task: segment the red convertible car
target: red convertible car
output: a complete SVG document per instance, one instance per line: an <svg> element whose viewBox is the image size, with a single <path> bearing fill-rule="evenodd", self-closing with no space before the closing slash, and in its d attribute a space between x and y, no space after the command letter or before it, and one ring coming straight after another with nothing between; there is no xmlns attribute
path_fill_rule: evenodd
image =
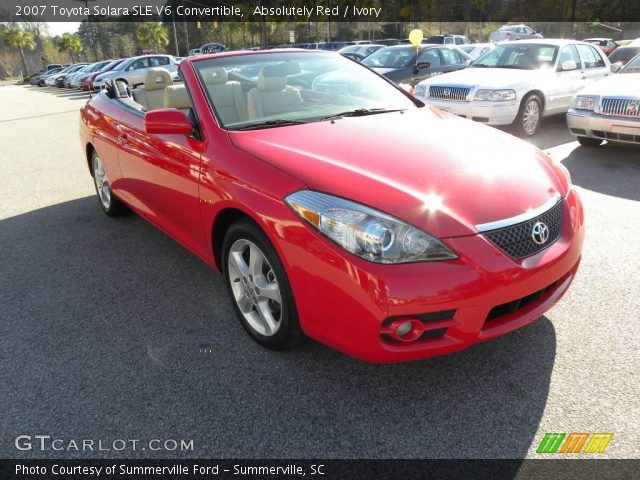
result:
<svg viewBox="0 0 640 480"><path fill-rule="evenodd" d="M240 323L257 342L272 349L285 349L306 336L360 359L375 362L406 361L454 352L521 327L544 314L566 292L579 266L584 231L583 208L566 169L536 148L505 133L429 108L378 74L336 53L317 51L279 50L264 52L234 52L184 59L179 69L183 83L173 83L168 72L159 68L148 71L144 85L133 90L117 79L81 109L81 142L102 210L113 217L132 209L224 274L230 298ZM318 81L332 71L340 71L344 84Z"/></svg>

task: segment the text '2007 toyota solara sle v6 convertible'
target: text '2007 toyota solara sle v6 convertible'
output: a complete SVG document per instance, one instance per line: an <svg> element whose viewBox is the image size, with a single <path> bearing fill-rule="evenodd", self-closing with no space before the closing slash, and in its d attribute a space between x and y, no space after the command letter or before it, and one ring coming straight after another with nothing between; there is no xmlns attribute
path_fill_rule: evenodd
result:
<svg viewBox="0 0 640 480"><path fill-rule="evenodd" d="M282 50L263 52L234 52L184 59L179 68L183 83L174 84L168 71L158 68L147 71L144 85L132 90L117 78L81 109L81 141L102 209L112 217L132 209L222 273L239 322L258 343L273 349L285 349L306 336L353 356L372 362L401 362L450 353L516 329L541 316L566 292L579 266L584 231L583 208L566 169L535 148L507 134L428 107L368 68L334 53ZM321 88L314 78L338 70L344 83Z"/></svg>

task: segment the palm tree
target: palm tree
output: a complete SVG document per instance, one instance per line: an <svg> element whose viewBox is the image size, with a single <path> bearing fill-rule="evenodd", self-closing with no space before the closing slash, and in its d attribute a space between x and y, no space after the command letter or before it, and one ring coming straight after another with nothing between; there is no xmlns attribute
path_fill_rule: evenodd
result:
<svg viewBox="0 0 640 480"><path fill-rule="evenodd" d="M159 46L166 46L169 42L169 38L165 27L159 23L146 22L139 26L136 31L136 35L138 40L143 47L153 47L155 54Z"/></svg>
<svg viewBox="0 0 640 480"><path fill-rule="evenodd" d="M20 52L22 64L25 76L29 76L29 72L24 54L24 49L34 50L36 47L35 39L33 33L22 29L18 24L12 23L9 27L5 29L4 36L5 43L9 46L18 48Z"/></svg>
<svg viewBox="0 0 640 480"><path fill-rule="evenodd" d="M74 53L80 53L83 49L81 40L78 35L74 34L64 33L58 42L58 50L61 52L68 52L70 56L71 63L75 63Z"/></svg>

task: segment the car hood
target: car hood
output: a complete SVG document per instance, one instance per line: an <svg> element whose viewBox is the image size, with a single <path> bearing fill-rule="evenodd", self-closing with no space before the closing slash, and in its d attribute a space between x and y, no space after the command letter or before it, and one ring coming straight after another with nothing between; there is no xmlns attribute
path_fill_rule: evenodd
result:
<svg viewBox="0 0 640 480"><path fill-rule="evenodd" d="M430 84L445 85L463 85L472 87L477 86L483 88L490 88L494 89L509 88L540 81L541 78L548 77L554 77L548 73L553 73L552 70L530 70L499 68L475 68L468 68L432 77L420 83L428 85Z"/></svg>
<svg viewBox="0 0 640 480"><path fill-rule="evenodd" d="M637 85L640 85L640 72L638 73L630 73L616 74L597 82L591 83L579 92L580 95L594 95L603 96L640 98L640 90Z"/></svg>
<svg viewBox="0 0 640 480"><path fill-rule="evenodd" d="M359 117L352 117L292 126L249 131L229 131L230 140L239 148L295 177L312 189L347 198L381 210L443 238L476 234L475 225L512 217L541 206L562 191L562 186L540 151L527 143L497 130L426 107L421 109Z"/></svg>

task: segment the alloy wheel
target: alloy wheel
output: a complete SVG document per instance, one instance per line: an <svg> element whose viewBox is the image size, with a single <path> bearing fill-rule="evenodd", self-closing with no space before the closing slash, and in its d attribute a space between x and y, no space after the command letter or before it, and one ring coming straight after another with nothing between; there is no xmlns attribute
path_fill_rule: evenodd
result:
<svg viewBox="0 0 640 480"><path fill-rule="evenodd" d="M111 193L108 178L101 161L98 155L94 155L93 160L93 167L94 179L99 197L102 204L105 209L108 210L111 204Z"/></svg>
<svg viewBox="0 0 640 480"><path fill-rule="evenodd" d="M527 135L533 135L536 131L540 122L540 106L537 101L532 99L526 105L523 114L522 121L523 129Z"/></svg>
<svg viewBox="0 0 640 480"><path fill-rule="evenodd" d="M279 330L282 319L282 298L280 288L275 274L264 253L252 242L246 239L238 239L232 245L229 252L227 271L234 299L241 313L251 327L258 333L264 336L272 336Z"/></svg>

